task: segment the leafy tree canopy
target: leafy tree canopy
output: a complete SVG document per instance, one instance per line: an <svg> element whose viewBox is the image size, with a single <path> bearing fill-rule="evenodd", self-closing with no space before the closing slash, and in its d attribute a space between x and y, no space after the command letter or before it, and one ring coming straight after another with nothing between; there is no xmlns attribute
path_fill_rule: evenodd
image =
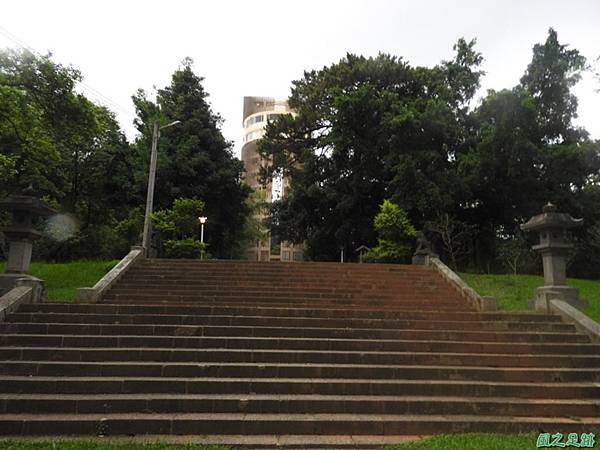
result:
<svg viewBox="0 0 600 450"><path fill-rule="evenodd" d="M532 60L518 86L498 92L491 90L471 115L474 138L469 150L459 155L459 172L469 188L463 197L461 217L471 223L480 225L479 248L486 248L489 258L493 257L497 233L513 235L516 226L540 211L542 205L549 201L559 205L560 209L585 219L590 226L597 220L596 207L588 208L590 188L598 182L594 179L600 170L599 143L590 141L586 132L573 126L572 121L576 116L577 101L571 90L585 68L585 58L576 50L571 50L558 42L557 33L551 28L545 43L534 45Z"/></svg>
<svg viewBox="0 0 600 450"><path fill-rule="evenodd" d="M480 84L482 56L475 50L474 41L458 40L454 57L433 67L413 67L400 58L383 54L370 58L349 54L337 64L304 73L304 77L294 82L289 104L298 115L283 116L269 126L259 148L264 160L271 163L263 173L265 181L278 169L291 179L288 195L271 209L271 225L283 239L307 243L308 256L317 259L335 259L340 247L355 248L361 245L373 246L377 240L372 221L384 199L389 199L405 211L417 228L440 221L440 217L449 217L469 232L461 246L469 250L463 255L449 250L441 253L452 256L452 264L469 264L489 268L497 253L498 236L509 239L517 225L540 211L542 205L550 201L574 215L584 217L590 226L599 222L598 183L600 143L589 140L587 132L572 125L577 111L577 100L571 90L587 67L585 58L576 50L560 43L556 32L550 28L545 42L534 46L532 59L518 85L501 91L492 91L471 111L469 103Z"/></svg>
<svg viewBox="0 0 600 450"><path fill-rule="evenodd" d="M100 249L107 247L98 245L97 238L112 229L116 220L127 215L131 199L130 192L133 156L113 114L105 108L94 104L76 90L76 85L83 79L76 69L53 63L51 55L37 56L26 50L1 50L0 58L0 195L19 191L31 184L35 195L42 197L60 210L75 216L80 228L67 240L41 243L46 258L86 256L115 256L106 254ZM117 241L114 236L107 241Z"/></svg>
<svg viewBox="0 0 600 450"><path fill-rule="evenodd" d="M432 68L412 67L401 59L384 54L369 58L349 54L338 63L318 71L305 72L303 79L294 82L289 104L297 113L297 117L285 116L268 126L266 136L259 148L262 156L273 162L269 171L262 173L266 180L274 170L280 170L291 179L291 191L274 210L273 224L280 229L282 237L296 242L307 240L309 255L316 258L333 259L342 245L351 248L375 243L372 221L385 197L390 198L406 210L418 224L439 208L451 208L454 202L453 194L461 183L452 169L456 154L464 144L467 106L479 84L481 56L474 50L474 43L460 39L455 48L455 58Z"/></svg>

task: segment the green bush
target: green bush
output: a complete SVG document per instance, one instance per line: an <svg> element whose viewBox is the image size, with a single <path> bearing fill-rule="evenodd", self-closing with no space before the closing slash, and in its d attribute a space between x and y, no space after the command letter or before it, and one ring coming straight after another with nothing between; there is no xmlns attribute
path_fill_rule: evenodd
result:
<svg viewBox="0 0 600 450"><path fill-rule="evenodd" d="M388 200L384 200L383 204L380 207L380 212L374 217L374 228L378 235L378 245L370 251L364 256L363 260L367 262L398 263L407 262L410 256L412 247L412 240L416 235L416 231L410 222L407 213L397 205Z"/></svg>
<svg viewBox="0 0 600 450"><path fill-rule="evenodd" d="M175 200L171 209L161 210L154 213L151 216L156 234L158 252L159 256L163 256L169 258L200 258L203 251L206 256L206 244L202 244L196 237L199 236L200 226L198 218L202 213L204 206L204 202L195 198L180 198Z"/></svg>
<svg viewBox="0 0 600 450"><path fill-rule="evenodd" d="M198 233L199 225L198 218L201 214L204 208L204 202L195 198L179 198L174 201L172 209L158 211L152 214L152 219L155 228L165 240L186 239Z"/></svg>
<svg viewBox="0 0 600 450"><path fill-rule="evenodd" d="M199 259L204 251L205 257L207 245L193 238L185 238L187 239L175 240L168 240L164 242L165 256L168 258L182 258Z"/></svg>

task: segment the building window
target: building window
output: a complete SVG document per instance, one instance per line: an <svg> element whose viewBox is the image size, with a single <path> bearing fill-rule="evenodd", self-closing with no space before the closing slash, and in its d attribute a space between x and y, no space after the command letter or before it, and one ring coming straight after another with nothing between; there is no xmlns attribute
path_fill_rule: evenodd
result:
<svg viewBox="0 0 600 450"><path fill-rule="evenodd" d="M258 116L250 117L250 118L246 120L246 124L245 126L247 127L254 124L259 123L264 121L264 115L256 115Z"/></svg>
<svg viewBox="0 0 600 450"><path fill-rule="evenodd" d="M248 142L257 139L261 138L264 134L264 130L256 130L246 134L245 138L245 142Z"/></svg>
<svg viewBox="0 0 600 450"><path fill-rule="evenodd" d="M268 114L268 119L269 121L273 121L277 119L281 114L276 113L274 114Z"/></svg>

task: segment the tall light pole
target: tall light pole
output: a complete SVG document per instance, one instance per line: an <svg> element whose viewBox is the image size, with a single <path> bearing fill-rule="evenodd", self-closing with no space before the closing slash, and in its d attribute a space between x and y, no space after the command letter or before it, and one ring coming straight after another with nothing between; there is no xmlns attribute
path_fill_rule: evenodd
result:
<svg viewBox="0 0 600 450"><path fill-rule="evenodd" d="M157 157L157 147L160 134L160 130L164 129L177 124L182 123L178 120L177 120L159 128L157 120L154 122L151 155L149 173L149 177L147 195L142 245L144 249L145 256L148 257L150 248L150 233L151 223L150 216L152 212L156 171Z"/></svg>
<svg viewBox="0 0 600 450"><path fill-rule="evenodd" d="M207 219L207 217L203 216L198 218L200 222L201 226L201 244L204 244L204 224L206 223ZM202 246L201 255L201 261L203 258L204 250L204 246Z"/></svg>

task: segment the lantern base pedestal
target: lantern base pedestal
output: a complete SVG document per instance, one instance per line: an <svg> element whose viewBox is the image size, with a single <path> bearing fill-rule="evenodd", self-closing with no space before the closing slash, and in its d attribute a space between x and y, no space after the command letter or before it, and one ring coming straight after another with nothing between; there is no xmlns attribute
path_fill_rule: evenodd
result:
<svg viewBox="0 0 600 450"><path fill-rule="evenodd" d="M6 273L22 274L26 274L30 267L33 243L31 240L21 240L19 241L11 241L9 245L9 252L6 267Z"/></svg>
<svg viewBox="0 0 600 450"><path fill-rule="evenodd" d="M42 280L27 274L0 274L0 297L8 292L15 287L22 286L29 286L34 289L32 302L37 303L47 299L47 295L45 282Z"/></svg>
<svg viewBox="0 0 600 450"><path fill-rule="evenodd" d="M579 298L579 292L577 288L566 286L544 286L536 289L536 295L534 299L530 301L530 307L536 311L545 312L550 312L550 300L561 300L580 310L587 308L589 304L588 300Z"/></svg>
<svg viewBox="0 0 600 450"><path fill-rule="evenodd" d="M429 255L427 254L416 254L412 256L412 264L415 265L428 265L429 259Z"/></svg>
<svg viewBox="0 0 600 450"><path fill-rule="evenodd" d="M430 258L438 258L439 256L432 252L426 251L424 252L416 252L412 257L412 264L415 265L429 265L429 262Z"/></svg>

